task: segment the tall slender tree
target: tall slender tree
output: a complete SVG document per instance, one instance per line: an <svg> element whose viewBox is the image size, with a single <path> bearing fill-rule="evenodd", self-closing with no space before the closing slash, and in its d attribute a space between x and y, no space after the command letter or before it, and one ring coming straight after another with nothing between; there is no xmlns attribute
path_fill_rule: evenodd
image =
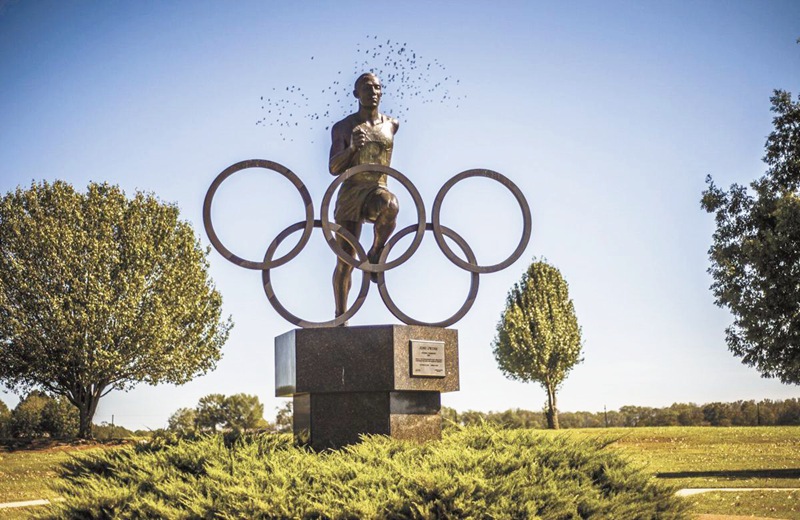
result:
<svg viewBox="0 0 800 520"><path fill-rule="evenodd" d="M79 411L79 437L91 437L91 421L100 398L112 390L127 390L141 382L153 385L164 382L181 384L214 368L232 324L221 319L221 298L208 276L207 249L202 248L189 223L180 220L178 208L139 191L130 200L116 185L90 183L86 193L76 192L67 182L34 183L27 189L20 188L0 198L0 382L12 390L40 388L49 393L66 397Z"/></svg>
<svg viewBox="0 0 800 520"><path fill-rule="evenodd" d="M534 261L518 283L514 285L508 295L505 309L497 326L497 334L493 343L493 350L501 370L507 377L522 381L540 383L547 393L546 416L549 429L559 429L556 393L572 368L582 361L581 354L582 347L581 332L575 313L573 303L568 294L568 286L558 269L544 261Z"/></svg>

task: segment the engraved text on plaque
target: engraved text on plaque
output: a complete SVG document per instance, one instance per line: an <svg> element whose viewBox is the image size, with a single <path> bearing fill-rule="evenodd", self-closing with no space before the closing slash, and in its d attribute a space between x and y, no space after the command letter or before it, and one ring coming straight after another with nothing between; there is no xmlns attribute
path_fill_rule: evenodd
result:
<svg viewBox="0 0 800 520"><path fill-rule="evenodd" d="M445 343L441 341L415 340L410 341L411 360L411 376L424 377L445 377Z"/></svg>

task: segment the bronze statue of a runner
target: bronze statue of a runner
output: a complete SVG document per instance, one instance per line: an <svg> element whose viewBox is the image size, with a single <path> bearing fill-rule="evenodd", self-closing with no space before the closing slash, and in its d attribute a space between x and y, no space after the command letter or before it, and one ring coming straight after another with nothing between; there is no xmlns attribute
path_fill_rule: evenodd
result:
<svg viewBox="0 0 800 520"><path fill-rule="evenodd" d="M329 170L332 175L340 175L353 166L368 164L390 166L394 136L399 127L399 121L380 113L378 109L382 94L380 79L372 73L364 73L356 80L353 94L358 99L359 110L333 125L332 142L329 161ZM349 231L358 239L364 222L373 223L374 240L367 256L370 263L377 263L383 248L395 228L399 207L396 197L387 189L387 175L368 171L354 175L342 184L338 193L334 213L335 222ZM340 316L346 311L353 267L338 258L333 277L335 305L335 316ZM336 241L351 255L355 254L355 248L337 234Z"/></svg>

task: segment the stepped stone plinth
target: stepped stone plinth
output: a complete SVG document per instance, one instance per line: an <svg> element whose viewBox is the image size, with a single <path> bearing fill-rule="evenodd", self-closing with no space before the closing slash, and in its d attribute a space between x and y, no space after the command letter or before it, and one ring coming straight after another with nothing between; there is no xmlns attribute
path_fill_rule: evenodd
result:
<svg viewBox="0 0 800 520"><path fill-rule="evenodd" d="M441 438L440 393L459 390L458 355L458 337L457 330L423 326L380 325L374 326L311 328L292 330L275 338L275 362L276 396L293 398L295 436L315 449L336 448L357 442L361 434L384 434L395 438L423 441Z"/></svg>

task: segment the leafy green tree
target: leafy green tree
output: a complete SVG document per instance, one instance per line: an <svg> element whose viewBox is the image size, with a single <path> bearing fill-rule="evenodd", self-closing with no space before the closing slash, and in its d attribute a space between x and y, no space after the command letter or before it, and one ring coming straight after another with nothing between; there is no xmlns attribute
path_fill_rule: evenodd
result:
<svg viewBox="0 0 800 520"><path fill-rule="evenodd" d="M442 427L445 428L454 425L460 424L459 419L459 413L453 408L445 406L442 406L440 410L440 414L442 422Z"/></svg>
<svg viewBox="0 0 800 520"><path fill-rule="evenodd" d="M621 407L619 411L622 422L622 426L631 427L644 426L651 415L652 409L644 407L629 405Z"/></svg>
<svg viewBox="0 0 800 520"><path fill-rule="evenodd" d="M10 415L7 434L11 436L28 438L46 436L57 438L70 438L76 435L78 428L78 417L77 410L63 397L54 398L38 390L34 390L25 396Z"/></svg>
<svg viewBox="0 0 800 520"><path fill-rule="evenodd" d="M11 420L11 413L6 404L2 401L0 401L0 439L7 438L11 436L10 426Z"/></svg>
<svg viewBox="0 0 800 520"><path fill-rule="evenodd" d="M767 399L758 403L757 416L757 425L778 425L783 424L778 421L779 412L775 409L779 406L780 401L777 402ZM795 401L799 403L800 405L800 401ZM800 425L800 422L796 423Z"/></svg>
<svg viewBox="0 0 800 520"><path fill-rule="evenodd" d="M462 425L467 426L478 426L483 424L487 422L488 414L484 412L471 410L467 410L459 415L460 420Z"/></svg>
<svg viewBox="0 0 800 520"><path fill-rule="evenodd" d="M800 384L800 259L800 114L800 97L795 103L788 92L776 91L771 98L774 128L767 140L764 160L768 167L764 175L750 184L754 194L749 193L746 187L734 183L727 192L717 187L709 175L706 180L709 187L703 192L701 205L707 212L715 214L716 228L709 254L711 264L709 271L714 281L711 287L717 306L729 308L735 322L725 330L728 348L747 365L755 367L764 377L777 378L785 384Z"/></svg>
<svg viewBox="0 0 800 520"><path fill-rule="evenodd" d="M704 424L704 416L701 408L695 404L691 403L686 404L682 403L674 403L670 408L674 410L677 415L677 421L680 426L699 426Z"/></svg>
<svg viewBox="0 0 800 520"><path fill-rule="evenodd" d="M86 193L76 192L67 182L34 183L27 189L18 188L0 199L0 379L10 390L37 388L67 398L79 411L79 437L91 437L92 418L100 398L112 390L127 390L138 384L183 383L214 368L232 323L221 321L221 298L208 276L207 249L202 248L189 223L179 220L178 208L138 191L131 200L115 185L90 183Z"/></svg>
<svg viewBox="0 0 800 520"><path fill-rule="evenodd" d="M72 438L77 435L79 427L79 418L77 409L64 397L60 396L54 398L48 397L47 401L42 411L41 420L41 427L44 432L55 438Z"/></svg>
<svg viewBox="0 0 800 520"><path fill-rule="evenodd" d="M281 433L292 432L293 430L293 402L289 399L277 412L275 426L277 432Z"/></svg>
<svg viewBox="0 0 800 520"><path fill-rule="evenodd" d="M732 423L733 412L732 414L731 406L727 403L715 402L704 405L703 409L704 419L712 426L730 426Z"/></svg>
<svg viewBox="0 0 800 520"><path fill-rule="evenodd" d="M260 428L264 428L268 426L267 422L263 417L264 411L264 407L257 396L243 393L239 393L227 397L225 401L225 408L226 426L237 431L245 431Z"/></svg>
<svg viewBox="0 0 800 520"><path fill-rule="evenodd" d="M209 431L216 431L219 427L237 431L244 431L269 426L263 417L264 408L257 396L241 393L227 397L221 394L210 394L201 398L195 411L195 422L198 429Z"/></svg>
<svg viewBox="0 0 800 520"><path fill-rule="evenodd" d="M167 429L183 435L185 435L195 431L197 427L197 410L190 408L180 408L170 416L168 420L168 425Z"/></svg>
<svg viewBox="0 0 800 520"><path fill-rule="evenodd" d="M789 399L791 400L786 400L780 403L780 412L775 423L783 425L800 425L800 400L796 399Z"/></svg>
<svg viewBox="0 0 800 520"><path fill-rule="evenodd" d="M205 431L215 431L220 427L224 426L226 421L225 403L226 397L222 394L210 394L201 398L196 409L196 424L198 429Z"/></svg>
<svg viewBox="0 0 800 520"><path fill-rule="evenodd" d="M11 418L11 433L13 437L28 438L44 436L44 432L42 425L42 415L45 407L48 401L48 397L43 393L39 391L33 391L22 398L13 411Z"/></svg>
<svg viewBox="0 0 800 520"><path fill-rule="evenodd" d="M497 334L493 342L493 350L501 371L509 378L527 382L539 382L547 393L546 415L548 428L558 429L556 392L572 368L581 361L581 330L577 322L573 304L568 294L568 285L557 268L543 261L534 261L523 275L521 281L514 285L508 295L505 309L497 326Z"/></svg>

